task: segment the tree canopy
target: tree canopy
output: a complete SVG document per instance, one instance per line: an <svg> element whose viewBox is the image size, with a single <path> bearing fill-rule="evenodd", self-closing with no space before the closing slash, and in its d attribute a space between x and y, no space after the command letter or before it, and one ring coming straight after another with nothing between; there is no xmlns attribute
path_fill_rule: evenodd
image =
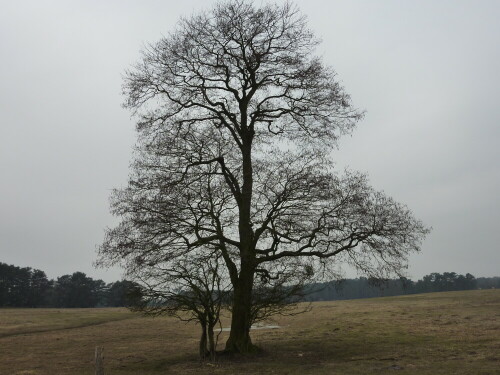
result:
<svg viewBox="0 0 500 375"><path fill-rule="evenodd" d="M336 171L331 153L341 135L350 133L363 116L339 82L333 69L314 54L318 40L308 28L306 20L293 4L256 6L250 1L234 0L219 3L210 11L182 19L172 33L144 49L140 62L126 74L124 85L125 104L137 117L138 140L128 186L114 191L111 205L113 213L122 219L120 224L108 230L100 251L100 264L122 264L128 277L150 286L158 275L168 276L176 263L196 259L209 253L223 260L225 274L232 286L232 324L226 350L245 353L254 349L248 332L255 312L260 297L270 290L275 290L273 307L289 298L290 287L317 276L340 272L342 264L349 264L368 277L385 277L403 272L410 252L418 251L428 229L403 205L371 187L365 175L352 171Z"/></svg>

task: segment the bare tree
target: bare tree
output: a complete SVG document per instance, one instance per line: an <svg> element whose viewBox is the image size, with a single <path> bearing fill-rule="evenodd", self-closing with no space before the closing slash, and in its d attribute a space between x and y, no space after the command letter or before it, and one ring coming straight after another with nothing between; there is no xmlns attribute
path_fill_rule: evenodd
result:
<svg viewBox="0 0 500 375"><path fill-rule="evenodd" d="M112 212L121 218L121 224L108 231L100 252L101 261L129 265L140 261L144 267L161 267L167 271L174 262L194 259L206 249L221 256L233 288L231 333L225 347L228 351L245 353L254 350L249 333L251 322L258 317L256 291L281 285L292 269L310 276L339 269L341 264L350 264L368 276L383 277L403 271L410 252L419 250L420 244L428 230L414 217L409 209L370 187L365 176L356 172L334 170L331 153L339 136L350 132L363 114L352 106L350 98L336 79L335 72L313 54L318 41L307 27L305 18L291 4L255 6L250 1L237 0L219 3L210 11L181 20L174 32L144 50L141 62L127 74L124 86L125 104L138 118L138 145L128 186L113 193Z"/></svg>
<svg viewBox="0 0 500 375"><path fill-rule="evenodd" d="M221 309L227 301L231 289L224 272L220 268L225 266L221 263L220 255L204 249L202 254L190 254L190 258L179 258L172 262L158 262L154 264L146 265L138 259L127 266L128 275L134 277L141 287L138 291L139 297L131 309L150 315L167 315L176 317L184 322L194 322L200 325L201 333L199 348L200 359L215 359L217 342L214 330L220 322ZM169 268L162 268L168 265Z"/></svg>

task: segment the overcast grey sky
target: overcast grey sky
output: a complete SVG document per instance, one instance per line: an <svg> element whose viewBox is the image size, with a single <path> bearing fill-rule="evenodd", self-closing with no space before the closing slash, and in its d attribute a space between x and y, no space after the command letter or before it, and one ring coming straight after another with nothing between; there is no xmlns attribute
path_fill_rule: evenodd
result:
<svg viewBox="0 0 500 375"><path fill-rule="evenodd" d="M431 272L453 271L481 276L500 275L500 249L498 239L500 228L500 73L500 1L447 0L409 1L295 1L309 19L310 26L323 41L319 51L327 63L333 66L356 106L368 112L351 136L342 139L335 157L340 167L346 166L369 173L372 184L410 207L417 217L433 228L420 253L411 257L409 275L415 279ZM123 71L137 61L143 45L155 41L172 30L178 18L209 7L214 1L189 0L97 1L6 1L0 0L0 262L43 269L52 278L79 270L95 278L113 281L120 278L120 269L95 270L92 265L106 226L112 226L116 221L108 212L108 197L112 188L126 185L132 145L135 141L134 122L121 106L121 84Z"/></svg>

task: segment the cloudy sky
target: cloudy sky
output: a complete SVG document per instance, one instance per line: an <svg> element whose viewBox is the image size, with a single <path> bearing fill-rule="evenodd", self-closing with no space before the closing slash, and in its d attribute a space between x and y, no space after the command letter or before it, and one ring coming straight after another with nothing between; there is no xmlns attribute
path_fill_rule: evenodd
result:
<svg viewBox="0 0 500 375"><path fill-rule="evenodd" d="M425 1L331 1L310 0L295 2L308 17L310 26L323 41L318 51L327 63L333 66L356 106L368 112L352 136L342 139L335 157L339 166L368 172L373 185L409 206L420 219L433 228L420 253L411 257L409 275L415 279L431 272L453 271L481 276L500 276L500 248L498 240L500 229L500 33L500 1L429 0ZM112 188L126 185L132 146L135 142L134 123L127 111L121 108L121 84L123 71L137 61L141 47L169 33L179 18L209 7L210 1L195 0L91 1L0 1L0 262L43 269L51 278L79 270L93 277L113 281L120 278L120 269L96 270L92 265L106 226L111 226L117 221L108 212L108 197Z"/></svg>

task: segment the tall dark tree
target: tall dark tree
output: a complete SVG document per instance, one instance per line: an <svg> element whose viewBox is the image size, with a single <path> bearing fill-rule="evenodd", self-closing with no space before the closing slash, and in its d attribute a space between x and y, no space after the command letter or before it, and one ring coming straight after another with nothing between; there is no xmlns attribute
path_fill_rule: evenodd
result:
<svg viewBox="0 0 500 375"><path fill-rule="evenodd" d="M47 278L45 272L40 270L34 269L31 273L30 278L29 299L30 303L30 307L38 307L46 305L48 301L46 301L46 295L51 287L51 282Z"/></svg>
<svg viewBox="0 0 500 375"><path fill-rule="evenodd" d="M249 333L254 313L256 283L273 283L289 274L288 269L302 270L307 275L338 269L340 264L348 263L369 277L382 277L401 273L410 252L417 251L427 230L406 207L370 187L365 176L355 172L334 170L331 153L339 136L350 132L363 113L352 106L350 98L336 79L335 72L314 55L318 41L307 27L305 18L291 4L255 6L252 2L237 0L219 3L210 11L181 20L174 32L144 50L141 62L127 74L124 85L125 105L137 115L138 145L128 186L112 193L112 212L121 218L121 224L108 231L99 253L102 264L137 264L169 270L174 262L191 259L202 249L218 253L223 260L233 289L231 333L225 347L228 351L245 353L254 350Z"/></svg>
<svg viewBox="0 0 500 375"><path fill-rule="evenodd" d="M48 302L45 300L46 294L50 287L50 283L43 271L26 267L22 268L17 266L0 263L0 306L25 307L38 307L43 306Z"/></svg>
<svg viewBox="0 0 500 375"><path fill-rule="evenodd" d="M101 298L103 291L104 293L105 283L101 280L94 280L91 278L86 276L86 274L81 272L75 272L70 275L64 275L58 278L55 284L54 291L54 304L58 307L66 307L73 308L80 307L82 308L95 307Z"/></svg>
<svg viewBox="0 0 500 375"><path fill-rule="evenodd" d="M127 307L135 305L139 302L140 295L138 292L139 285L131 281L127 280L122 280L107 285L106 290L104 294L104 304L109 307Z"/></svg>

